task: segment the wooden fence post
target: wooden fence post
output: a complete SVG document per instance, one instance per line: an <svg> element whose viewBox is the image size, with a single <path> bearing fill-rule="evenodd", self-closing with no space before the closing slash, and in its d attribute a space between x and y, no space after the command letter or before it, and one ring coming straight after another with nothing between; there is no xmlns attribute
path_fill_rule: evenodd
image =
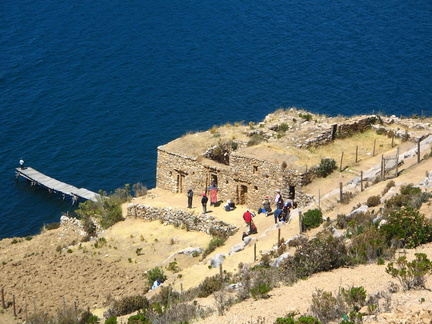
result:
<svg viewBox="0 0 432 324"><path fill-rule="evenodd" d="M360 181L361 189L361 193L363 190L363 171L361 171L360 176Z"/></svg>
<svg viewBox="0 0 432 324"><path fill-rule="evenodd" d="M342 152L341 155L340 170L341 173L343 169L343 158L344 152Z"/></svg>
<svg viewBox="0 0 432 324"><path fill-rule="evenodd" d="M420 139L417 144L417 163L420 163Z"/></svg>
<svg viewBox="0 0 432 324"><path fill-rule="evenodd" d="M75 315L76 321L78 318L78 316L77 303L78 302L74 301L74 305Z"/></svg>
<svg viewBox="0 0 432 324"><path fill-rule="evenodd" d="M2 287L1 292L2 302L2 306L4 310L6 308L4 296L4 287Z"/></svg>
<svg viewBox="0 0 432 324"><path fill-rule="evenodd" d="M343 184L341 181L339 185L340 189L340 203L342 203L343 199Z"/></svg>
<svg viewBox="0 0 432 324"><path fill-rule="evenodd" d="M16 317L17 316L16 311L15 294L14 296L13 294L13 308L14 316Z"/></svg>
<svg viewBox="0 0 432 324"><path fill-rule="evenodd" d="M376 138L374 141L373 150L373 155L372 155L374 158L375 152L376 142Z"/></svg>
<svg viewBox="0 0 432 324"><path fill-rule="evenodd" d="M219 267L220 272L221 282L223 279L223 271L222 264L220 264Z"/></svg>
<svg viewBox="0 0 432 324"><path fill-rule="evenodd" d="M281 230L282 229L278 228L278 241L277 245L279 249L281 243L280 242Z"/></svg>
<svg viewBox="0 0 432 324"><path fill-rule="evenodd" d="M358 161L358 146L356 146L356 152L355 159L355 163L359 162Z"/></svg>
<svg viewBox="0 0 432 324"><path fill-rule="evenodd" d="M257 259L256 258L256 243L254 243L254 263Z"/></svg>
<svg viewBox="0 0 432 324"><path fill-rule="evenodd" d="M399 147L397 147L396 158L396 177L398 177L398 173L399 157Z"/></svg>
<svg viewBox="0 0 432 324"><path fill-rule="evenodd" d="M303 231L302 226L302 211L299 211L298 216L299 214L299 233L302 234L302 229Z"/></svg>

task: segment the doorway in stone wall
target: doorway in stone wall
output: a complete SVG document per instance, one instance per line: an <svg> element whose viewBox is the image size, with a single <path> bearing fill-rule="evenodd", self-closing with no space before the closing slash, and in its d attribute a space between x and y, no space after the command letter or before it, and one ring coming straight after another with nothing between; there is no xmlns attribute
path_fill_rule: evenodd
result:
<svg viewBox="0 0 432 324"><path fill-rule="evenodd" d="M210 177L210 184L211 186L214 182L216 187L218 186L218 176L215 174L211 174Z"/></svg>
<svg viewBox="0 0 432 324"><path fill-rule="evenodd" d="M247 200L248 187L245 185L239 185L238 190L238 204L242 205L246 204Z"/></svg>
<svg viewBox="0 0 432 324"><path fill-rule="evenodd" d="M181 173L178 173L177 175L176 188L176 192L178 193L182 193L183 191L183 185L185 177L185 175Z"/></svg>
<svg viewBox="0 0 432 324"><path fill-rule="evenodd" d="M289 197L294 200L295 198L295 186L289 186Z"/></svg>

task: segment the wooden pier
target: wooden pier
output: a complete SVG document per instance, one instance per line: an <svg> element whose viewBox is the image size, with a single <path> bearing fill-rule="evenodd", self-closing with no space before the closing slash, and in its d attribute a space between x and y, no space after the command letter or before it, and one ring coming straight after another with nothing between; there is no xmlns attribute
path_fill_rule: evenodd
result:
<svg viewBox="0 0 432 324"><path fill-rule="evenodd" d="M32 185L39 185L47 188L50 192L63 194L63 198L66 195L72 197L73 204L80 198L88 200L97 201L100 195L87 189L83 188L79 188L65 183L57 180L46 175L30 167L25 167L24 169L16 168L16 175L18 179L21 176L27 180L31 181Z"/></svg>

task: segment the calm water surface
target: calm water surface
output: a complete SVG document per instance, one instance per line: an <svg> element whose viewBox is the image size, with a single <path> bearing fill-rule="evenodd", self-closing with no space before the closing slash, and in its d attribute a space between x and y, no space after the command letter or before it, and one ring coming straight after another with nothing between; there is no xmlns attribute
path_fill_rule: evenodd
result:
<svg viewBox="0 0 432 324"><path fill-rule="evenodd" d="M71 208L70 203L51 196L43 189L31 187L24 181L15 181L14 169L21 157L30 166L62 181L95 191L100 189L111 191L127 183L141 182L151 188L155 185L156 148L188 131L205 130L216 124L239 121L259 121L279 107L301 107L317 113L349 115L376 112L401 115L431 114L432 2L422 0L412 3L391 0L386 2L349 0L329 2L320 0L299 2L283 1L114 1L57 1L3 0L0 5L0 168L0 238L36 234L44 223L58 221L61 214Z"/></svg>

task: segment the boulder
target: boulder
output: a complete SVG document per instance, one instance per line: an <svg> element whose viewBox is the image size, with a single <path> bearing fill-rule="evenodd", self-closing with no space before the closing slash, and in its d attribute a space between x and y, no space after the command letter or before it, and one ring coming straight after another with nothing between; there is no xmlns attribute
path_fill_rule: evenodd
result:
<svg viewBox="0 0 432 324"><path fill-rule="evenodd" d="M225 255L221 254L215 254L210 261L210 265L214 268L220 267L219 266L223 263L225 259Z"/></svg>

